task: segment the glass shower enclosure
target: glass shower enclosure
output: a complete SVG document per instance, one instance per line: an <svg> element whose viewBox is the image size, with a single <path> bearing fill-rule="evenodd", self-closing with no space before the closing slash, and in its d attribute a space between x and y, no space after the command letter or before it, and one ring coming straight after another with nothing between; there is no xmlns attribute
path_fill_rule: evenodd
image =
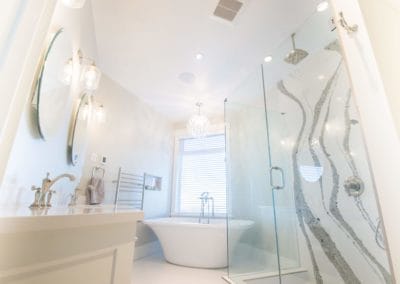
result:
<svg viewBox="0 0 400 284"><path fill-rule="evenodd" d="M353 100L350 82L335 29L330 20L332 12L328 11L313 14L294 34L279 45L272 54L273 60L264 64L243 82L225 102L225 110L227 165L228 251L229 268L228 276L232 283L370 283L391 283L391 276L372 174L370 168L357 109ZM233 226L237 219L252 220L252 227L239 237ZM292 51L292 39L295 39L298 50Z"/></svg>

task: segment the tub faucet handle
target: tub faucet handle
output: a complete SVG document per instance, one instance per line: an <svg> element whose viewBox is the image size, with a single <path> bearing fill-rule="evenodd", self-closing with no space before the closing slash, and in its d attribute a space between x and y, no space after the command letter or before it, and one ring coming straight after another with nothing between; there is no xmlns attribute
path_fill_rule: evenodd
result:
<svg viewBox="0 0 400 284"><path fill-rule="evenodd" d="M209 192L202 192L200 196L200 199L208 199L209 195Z"/></svg>

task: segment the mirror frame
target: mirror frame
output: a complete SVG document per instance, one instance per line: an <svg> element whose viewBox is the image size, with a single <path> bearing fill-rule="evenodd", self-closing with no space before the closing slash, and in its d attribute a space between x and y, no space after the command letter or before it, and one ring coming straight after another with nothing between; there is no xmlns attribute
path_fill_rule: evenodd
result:
<svg viewBox="0 0 400 284"><path fill-rule="evenodd" d="M84 103L87 102L89 103L89 107L91 107L92 103L92 96L89 92L83 91L85 92L82 92L79 98L79 102L76 107L73 118L72 122L72 126L69 137L68 150L68 154L69 162L74 166L75 166L79 163L77 163L78 159L74 159L74 143L76 139L76 130L78 122L78 118L81 110ZM88 118L87 124L89 126L91 118L91 113L89 113Z"/></svg>
<svg viewBox="0 0 400 284"><path fill-rule="evenodd" d="M40 94L42 81L43 77L43 73L45 69L46 61L53 46L57 38L64 32L64 28L59 28L51 35L51 39L42 53L35 75L34 83L34 87L32 89L32 104L35 114L35 119L36 125L40 138L46 141L46 137L43 132L43 127L40 123L40 113L39 109L40 101ZM73 57L72 54L72 49L71 52L71 57Z"/></svg>

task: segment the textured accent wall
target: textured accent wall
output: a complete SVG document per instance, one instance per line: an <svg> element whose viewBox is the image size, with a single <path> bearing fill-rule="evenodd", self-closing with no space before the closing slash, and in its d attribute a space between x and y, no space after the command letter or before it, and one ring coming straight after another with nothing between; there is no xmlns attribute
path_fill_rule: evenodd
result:
<svg viewBox="0 0 400 284"><path fill-rule="evenodd" d="M254 97L260 97L259 101L244 103L234 103L234 96L226 105L229 178L229 208L232 219L241 218L255 220L255 226L241 238L238 247L230 247L230 276L242 273L263 273L277 271L276 251L279 246L281 266L283 270L300 266L307 269L311 283L371 283L392 283L380 216L376 200L374 184L363 139L362 127L352 93L346 68L337 41L332 41L323 49L312 53L300 64L291 68L281 80L273 83L274 66L264 65L266 88L266 98L267 118L263 107L262 75L260 71L249 78L237 92ZM285 171L285 189L272 191L268 171L269 166L278 166ZM277 174L273 183L281 183ZM275 229L278 236L278 244L275 240ZM274 222L274 210L276 219L276 230ZM235 238L233 231L229 237ZM268 134L265 128L268 121Z"/></svg>
<svg viewBox="0 0 400 284"><path fill-rule="evenodd" d="M348 75L340 53L333 43L323 50L306 59L297 70L279 82L267 92L267 109L277 111L278 115L269 115L272 153L279 152L285 156L289 162L273 159L273 165L278 164L290 173L286 190L293 191L294 202L301 238L305 243L310 272L317 283L383 283L390 283L391 280L379 213L377 208L373 179L369 170L368 157L364 146L362 132L356 107L353 102ZM357 184L349 184L353 180L359 180L361 188L357 189ZM285 226L278 219L278 226ZM278 207L280 198L277 191Z"/></svg>

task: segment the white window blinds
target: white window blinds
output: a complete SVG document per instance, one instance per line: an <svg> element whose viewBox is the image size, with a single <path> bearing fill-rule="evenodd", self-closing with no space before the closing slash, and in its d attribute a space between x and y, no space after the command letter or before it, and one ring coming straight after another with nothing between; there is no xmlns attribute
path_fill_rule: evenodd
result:
<svg viewBox="0 0 400 284"><path fill-rule="evenodd" d="M187 214L198 214L200 211L200 196L202 192L209 192L210 196L214 198L215 210L216 214L226 214L226 177L225 154L225 138L224 134L218 134L216 135L211 135L201 139L187 138L179 140L179 151L177 164L177 188L176 213Z"/></svg>

